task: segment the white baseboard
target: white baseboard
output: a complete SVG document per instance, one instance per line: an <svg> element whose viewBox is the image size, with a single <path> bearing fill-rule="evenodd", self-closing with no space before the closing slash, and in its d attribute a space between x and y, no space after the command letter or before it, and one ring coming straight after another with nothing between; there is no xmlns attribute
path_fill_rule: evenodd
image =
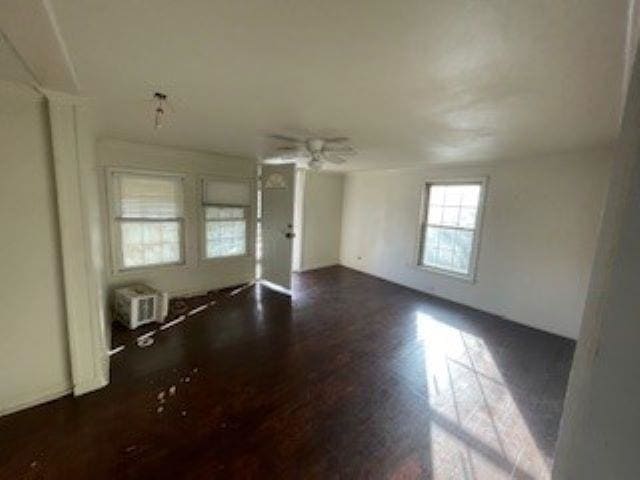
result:
<svg viewBox="0 0 640 480"><path fill-rule="evenodd" d="M298 272L302 273L303 272L308 272L334 266L339 266L340 264L337 260L336 261L332 261L327 263L320 263L302 267Z"/></svg>
<svg viewBox="0 0 640 480"><path fill-rule="evenodd" d="M72 393L72 389L70 385L56 385L28 395L24 395L15 399L10 400L4 404L0 405L0 416L4 416L28 408L44 403L48 402Z"/></svg>

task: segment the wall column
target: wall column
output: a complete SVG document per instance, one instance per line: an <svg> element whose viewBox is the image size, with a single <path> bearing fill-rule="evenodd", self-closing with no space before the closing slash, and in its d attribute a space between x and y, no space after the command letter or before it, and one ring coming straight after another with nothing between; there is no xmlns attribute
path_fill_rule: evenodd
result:
<svg viewBox="0 0 640 480"><path fill-rule="evenodd" d="M108 370L109 362L105 331L105 307L104 274L101 224L98 203L98 191L93 138L90 119L90 107L85 98L44 90L48 103L55 176L63 267L64 288L73 390L76 396L105 386L108 382Z"/></svg>

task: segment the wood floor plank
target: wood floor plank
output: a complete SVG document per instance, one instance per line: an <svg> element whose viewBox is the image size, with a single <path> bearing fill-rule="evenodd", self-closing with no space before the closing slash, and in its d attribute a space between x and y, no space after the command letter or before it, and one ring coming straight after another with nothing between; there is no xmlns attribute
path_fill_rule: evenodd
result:
<svg viewBox="0 0 640 480"><path fill-rule="evenodd" d="M0 478L129 478L133 479L194 478L422 478L529 479L548 478L574 345L572 341L509 322L503 319L424 294L342 267L331 267L295 276L293 299L257 284L230 295L224 292L192 300L188 308L215 300L214 304L167 329L155 332L153 345L138 348L134 338L145 332L114 331L114 341L126 347L112 357L112 383L106 388L79 398L67 397L0 419Z"/></svg>

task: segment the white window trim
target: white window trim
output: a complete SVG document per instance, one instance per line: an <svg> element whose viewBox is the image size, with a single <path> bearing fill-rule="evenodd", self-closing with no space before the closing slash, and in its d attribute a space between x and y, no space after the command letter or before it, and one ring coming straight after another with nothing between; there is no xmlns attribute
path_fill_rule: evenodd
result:
<svg viewBox="0 0 640 480"><path fill-rule="evenodd" d="M481 239L486 195L489 178L485 176L483 177L462 178L450 177L437 177L425 179L422 185L421 197L418 226L417 245L414 257L414 264L418 269L471 283L476 283L477 268ZM478 205L470 263L470 270L468 274L463 274L435 267L422 264L423 249L424 249L426 237L426 225L429 203L429 187L432 185L446 185L467 184L474 183L482 185Z"/></svg>
<svg viewBox="0 0 640 480"><path fill-rule="evenodd" d="M143 271L182 268L186 268L186 195L185 182L187 175L183 173L169 171L114 167L107 167L106 172L107 202L108 206L111 262L112 276L124 275ZM117 219L116 202L118 193L114 191L114 178L116 174L129 174L153 177L170 177L180 179L182 187L182 217L178 218L180 229L180 254L181 260L177 262L152 264L132 267L124 267L122 260L122 253L119 223Z"/></svg>
<svg viewBox="0 0 640 480"><path fill-rule="evenodd" d="M255 183L251 178L213 175L201 175L198 183L197 202L197 206L199 229L199 259L201 263L213 263L227 260L253 257L255 248L255 201L256 190ZM247 224L245 233L246 237L246 246L244 254L230 255L214 257L208 257L206 253L206 229L205 206L216 206L240 208L245 209L246 220ZM248 184L250 191L250 196L249 205L219 204L208 204L204 202L204 194L207 181L225 181L243 183Z"/></svg>

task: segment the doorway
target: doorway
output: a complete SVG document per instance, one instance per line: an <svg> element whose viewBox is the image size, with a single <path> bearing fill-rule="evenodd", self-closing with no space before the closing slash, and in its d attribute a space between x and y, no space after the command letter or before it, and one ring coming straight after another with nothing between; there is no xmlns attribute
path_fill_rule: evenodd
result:
<svg viewBox="0 0 640 480"><path fill-rule="evenodd" d="M291 274L300 264L302 209L303 174L292 164L265 164L258 167L258 201L256 247L256 278L269 286L278 287L289 293L291 288Z"/></svg>

